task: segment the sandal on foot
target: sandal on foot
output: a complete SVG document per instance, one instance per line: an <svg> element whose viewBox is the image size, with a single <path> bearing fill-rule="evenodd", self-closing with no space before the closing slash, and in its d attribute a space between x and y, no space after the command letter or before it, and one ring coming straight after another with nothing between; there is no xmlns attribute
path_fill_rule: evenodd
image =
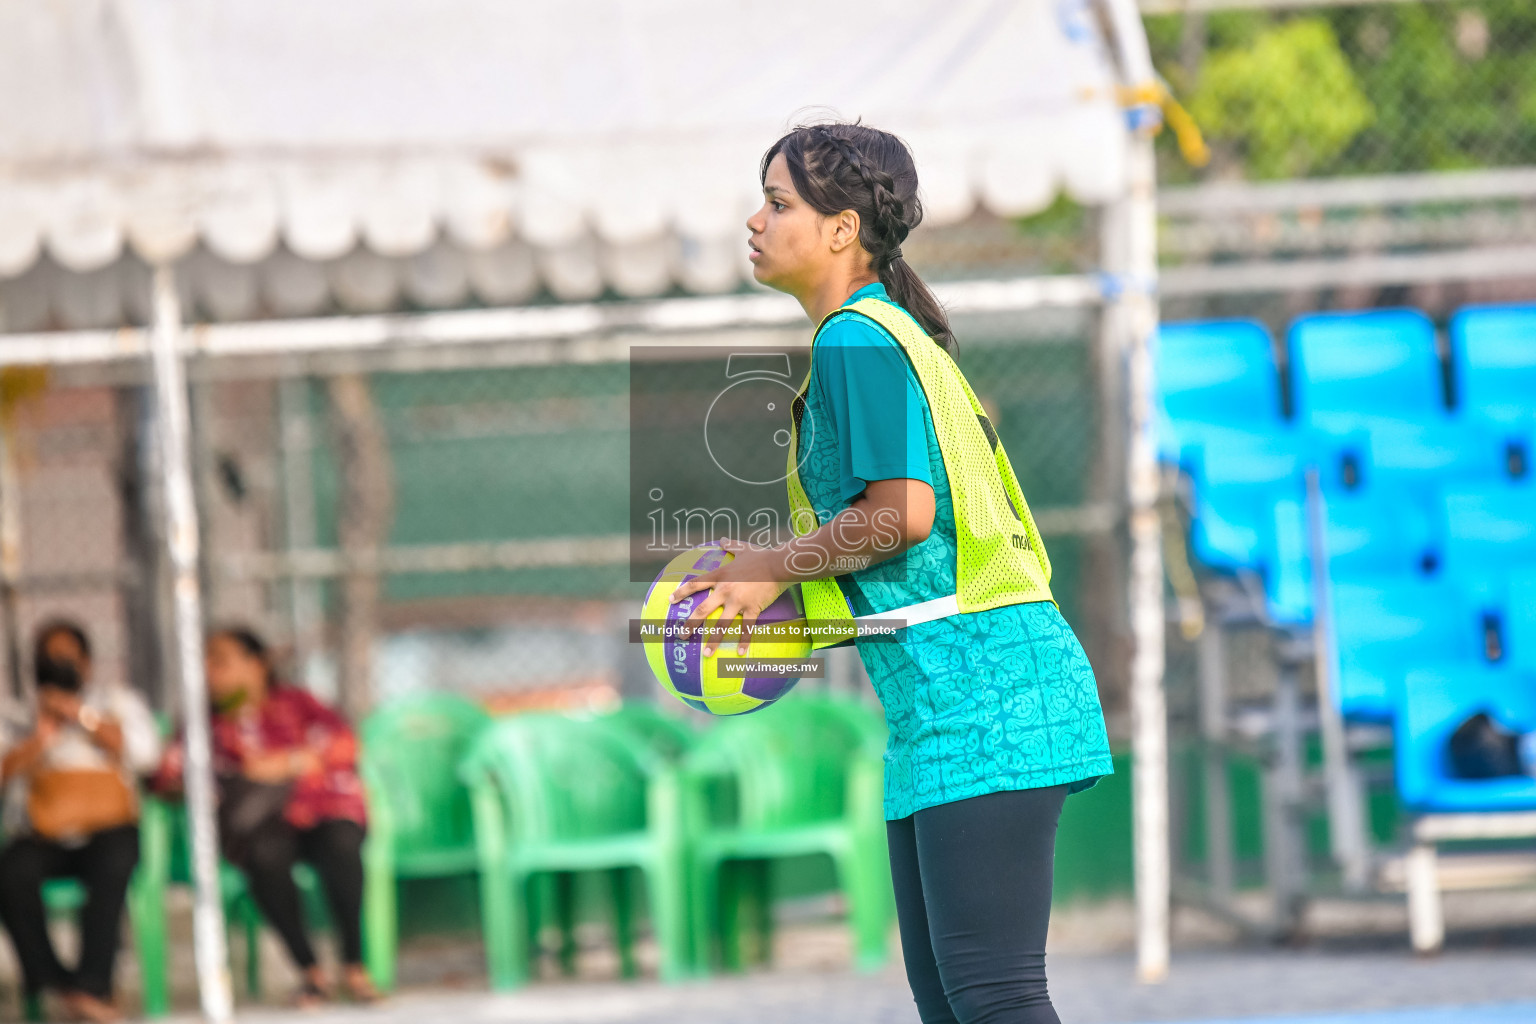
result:
<svg viewBox="0 0 1536 1024"><path fill-rule="evenodd" d="M345 973L343 983L348 998L354 1003L365 1005L372 1005L381 1001L383 996L374 986L369 976L364 969L359 969L354 972L350 970Z"/></svg>
<svg viewBox="0 0 1536 1024"><path fill-rule="evenodd" d="M301 980L300 986L293 999L293 1004L297 1009L304 1010L317 1009L329 1000L330 996L324 987L311 978L306 977Z"/></svg>

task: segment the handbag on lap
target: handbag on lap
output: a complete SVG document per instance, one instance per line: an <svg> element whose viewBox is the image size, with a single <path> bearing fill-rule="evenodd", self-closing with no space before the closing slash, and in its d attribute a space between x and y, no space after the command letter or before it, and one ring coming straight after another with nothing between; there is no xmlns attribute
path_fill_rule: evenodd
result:
<svg viewBox="0 0 1536 1024"><path fill-rule="evenodd" d="M252 839L266 824L282 817L292 789L292 783L268 783L255 781L237 773L219 776L218 824L221 852L234 864L243 864Z"/></svg>
<svg viewBox="0 0 1536 1024"><path fill-rule="evenodd" d="M138 817L137 796L118 770L103 768L59 768L35 772L29 780L27 798L27 814L33 830L45 838L55 841L89 835L107 829L135 823Z"/></svg>

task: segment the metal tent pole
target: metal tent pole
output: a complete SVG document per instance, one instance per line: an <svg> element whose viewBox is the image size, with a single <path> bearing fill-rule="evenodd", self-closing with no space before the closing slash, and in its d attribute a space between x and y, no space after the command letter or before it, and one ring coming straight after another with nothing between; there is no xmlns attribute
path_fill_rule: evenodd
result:
<svg viewBox="0 0 1536 1024"><path fill-rule="evenodd" d="M185 791L192 846L192 871L194 886L194 952L201 1008L205 1019L213 1024L225 1024L234 1018L219 881L214 789L203 653L198 526L192 485L187 391L180 347L180 308L173 270L163 265L154 271L151 344L169 551L173 576L175 641L185 732Z"/></svg>
<svg viewBox="0 0 1536 1024"><path fill-rule="evenodd" d="M1158 92L1146 36L1134 0L1106 0L1121 75L1131 99L1125 193L1105 213L1114 220L1122 266L1106 268L1119 277L1109 309L1124 340L1128 439L1126 465L1130 544L1129 612L1134 651L1131 664L1130 693L1133 739L1133 811L1135 896L1137 915L1137 974L1142 983L1156 983L1166 979L1170 957L1171 874L1168 743L1165 693L1163 689L1165 612L1159 498L1161 483L1157 462L1153 414L1155 375L1153 357L1158 322L1155 163L1151 136L1161 119L1153 99Z"/></svg>
<svg viewBox="0 0 1536 1024"><path fill-rule="evenodd" d="M1126 293L1124 314L1129 346L1127 381L1130 438L1127 468L1131 550L1130 595L1131 630L1134 642L1130 696L1133 736L1133 783L1138 977L1145 982L1160 982L1169 970L1171 877L1169 822L1169 775L1166 701L1163 688L1165 611L1158 500L1160 481L1156 460L1152 410L1154 383L1153 352L1158 312L1152 286L1156 276L1153 197L1153 154L1149 138L1132 142L1129 224L1133 240L1130 252L1130 277L1141 282Z"/></svg>

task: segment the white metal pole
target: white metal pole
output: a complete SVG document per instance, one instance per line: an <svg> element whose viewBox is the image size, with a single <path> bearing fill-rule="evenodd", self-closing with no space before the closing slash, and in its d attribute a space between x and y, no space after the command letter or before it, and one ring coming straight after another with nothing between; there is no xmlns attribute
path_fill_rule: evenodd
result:
<svg viewBox="0 0 1536 1024"><path fill-rule="evenodd" d="M1150 140L1138 138L1133 144L1129 225L1132 237L1130 265L1131 290L1126 294L1124 315L1129 344L1127 378L1129 405L1128 491L1131 551L1130 594L1131 627L1134 644L1130 695L1133 735L1133 783L1138 977L1144 982L1162 982L1169 969L1171 874L1169 824L1169 780L1166 705L1163 687L1165 622L1158 472L1152 414L1154 382L1153 351L1158 315L1156 300L1151 288L1156 275L1153 194L1153 155Z"/></svg>
<svg viewBox="0 0 1536 1024"><path fill-rule="evenodd" d="M192 485L187 393L180 346L180 307L173 270L162 265L154 271L153 294L152 356L157 400L156 407L174 596L174 625L185 731L185 793L191 834L194 893L194 952L201 1008L209 1024L225 1024L234 1018L218 872L218 856L207 696L203 659L203 630L199 573L199 533Z"/></svg>
<svg viewBox="0 0 1536 1024"><path fill-rule="evenodd" d="M1130 542L1129 612L1133 645L1130 687L1133 739L1133 822L1135 899L1137 914L1137 975L1144 984L1165 980L1170 959L1171 861L1166 703L1163 689L1165 616L1158 498L1160 489L1152 411L1155 392L1154 351L1158 321L1155 164L1151 135L1159 112L1144 105L1132 111L1125 195L1110 212L1119 222L1123 260L1117 299L1110 307L1124 331L1128 409L1127 490ZM1138 93L1156 82L1143 25L1133 0L1106 0L1124 85Z"/></svg>

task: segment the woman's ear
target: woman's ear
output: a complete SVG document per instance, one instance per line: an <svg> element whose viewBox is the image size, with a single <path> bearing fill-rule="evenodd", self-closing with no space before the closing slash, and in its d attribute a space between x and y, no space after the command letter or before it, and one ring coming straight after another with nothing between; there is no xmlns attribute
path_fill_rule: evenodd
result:
<svg viewBox="0 0 1536 1024"><path fill-rule="evenodd" d="M859 214L852 210L844 210L829 218L832 222L832 231L830 241L830 248L835 253L840 253L850 245L858 243L861 224Z"/></svg>

